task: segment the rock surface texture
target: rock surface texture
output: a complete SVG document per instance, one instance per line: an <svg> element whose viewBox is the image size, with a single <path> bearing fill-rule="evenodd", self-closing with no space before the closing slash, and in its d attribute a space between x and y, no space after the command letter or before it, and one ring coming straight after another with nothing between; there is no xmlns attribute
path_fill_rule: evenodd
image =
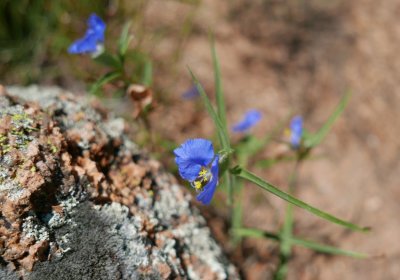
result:
<svg viewBox="0 0 400 280"><path fill-rule="evenodd" d="M123 119L111 118L104 112L95 109L73 95L56 88L31 87L27 88L10 87L6 89L0 87L0 279L52 279L216 279L237 279L238 275L234 267L229 263L212 237L204 220L197 209L191 205L191 197L177 184L172 176L162 170L159 163L147 157L124 135L125 125Z"/></svg>

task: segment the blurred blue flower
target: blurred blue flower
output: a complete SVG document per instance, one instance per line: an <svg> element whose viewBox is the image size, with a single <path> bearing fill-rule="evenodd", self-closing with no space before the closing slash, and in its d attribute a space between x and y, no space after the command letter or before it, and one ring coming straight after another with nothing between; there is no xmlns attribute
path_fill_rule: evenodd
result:
<svg viewBox="0 0 400 280"><path fill-rule="evenodd" d="M246 112L244 117L241 121L237 123L232 127L232 131L237 132L245 132L247 131L254 126L260 121L262 117L261 112L258 111L253 109Z"/></svg>
<svg viewBox="0 0 400 280"><path fill-rule="evenodd" d="M196 86L195 85L193 86L185 92L182 94L182 98L186 100L190 100L195 98L199 96L200 94Z"/></svg>
<svg viewBox="0 0 400 280"><path fill-rule="evenodd" d="M174 150L175 160L182 178L190 182L191 186L199 193L196 198L204 204L207 205L210 203L218 183L218 166L219 156L215 154L212 142L205 139L190 139L186 141L179 147Z"/></svg>
<svg viewBox="0 0 400 280"><path fill-rule="evenodd" d="M290 123L290 142L293 148L298 148L300 145L303 132L303 118L300 116L297 116L293 117Z"/></svg>
<svg viewBox="0 0 400 280"><path fill-rule="evenodd" d="M100 17L93 13L90 16L87 21L88 28L84 36L76 41L68 47L68 52L72 54L95 53L101 48L104 41L104 36L106 25Z"/></svg>

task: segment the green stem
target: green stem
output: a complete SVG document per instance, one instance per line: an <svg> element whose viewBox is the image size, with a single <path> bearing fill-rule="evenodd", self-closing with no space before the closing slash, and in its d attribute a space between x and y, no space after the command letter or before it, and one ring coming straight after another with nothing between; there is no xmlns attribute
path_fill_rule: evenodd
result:
<svg viewBox="0 0 400 280"><path fill-rule="evenodd" d="M281 234L282 238L280 245L280 252L281 256L280 263L279 267L275 276L276 279L285 279L287 274L288 268L288 263L291 255L292 241L293 229L294 217L293 219L294 213L293 204L287 204L287 206L285 214L284 223ZM300 164L301 160L297 160L295 164L294 168L289 178L289 187L288 194L293 194L296 188L298 171Z"/></svg>
<svg viewBox="0 0 400 280"><path fill-rule="evenodd" d="M238 229L242 227L242 198L243 182L242 180L238 180L236 184L235 191L234 203L233 204L231 216L231 231L230 233L232 245L236 247L240 242L242 238L239 234L236 233L236 229Z"/></svg>
<svg viewBox="0 0 400 280"><path fill-rule="evenodd" d="M282 233L283 239L280 245L280 251L281 255L285 257L285 261L290 257L291 253L291 245L292 245L290 240L292 236L293 224L293 208L292 204L287 204L285 215L284 224L282 229Z"/></svg>
<svg viewBox="0 0 400 280"><path fill-rule="evenodd" d="M235 230L242 228L242 217L243 219L242 210L243 212L242 205L242 195L244 184L243 179L237 179L231 175L236 181L235 191L233 195L233 204L231 216L231 240L232 244L236 247L240 242L242 238L241 235L237 234ZM249 156L246 152L238 152L238 161L241 166L247 166L249 160Z"/></svg>

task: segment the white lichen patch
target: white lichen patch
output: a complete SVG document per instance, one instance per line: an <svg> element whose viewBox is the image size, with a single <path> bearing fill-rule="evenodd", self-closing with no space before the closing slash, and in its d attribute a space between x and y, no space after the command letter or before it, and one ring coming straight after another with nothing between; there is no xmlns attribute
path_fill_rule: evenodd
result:
<svg viewBox="0 0 400 280"><path fill-rule="evenodd" d="M125 121L121 118L117 118L108 121L103 124L100 124L106 133L112 138L119 138L123 134Z"/></svg>
<svg viewBox="0 0 400 280"><path fill-rule="evenodd" d="M4 192L7 194L7 198L14 201L18 200L24 194L26 190L15 180L12 180L4 169L0 168L0 193Z"/></svg>
<svg viewBox="0 0 400 280"><path fill-rule="evenodd" d="M49 240L49 232L48 230L45 226L40 223L36 217L32 216L27 216L23 221L22 227L23 235L26 237L33 237L36 241L40 241Z"/></svg>
<svg viewBox="0 0 400 280"><path fill-rule="evenodd" d="M73 214L73 210L79 203L79 202L74 196L70 196L62 200L60 200L60 204L61 205L65 212Z"/></svg>
<svg viewBox="0 0 400 280"><path fill-rule="evenodd" d="M13 201L18 201L21 197L25 195L27 190L18 185L17 186L17 187L12 189L8 191L7 196L7 198Z"/></svg>

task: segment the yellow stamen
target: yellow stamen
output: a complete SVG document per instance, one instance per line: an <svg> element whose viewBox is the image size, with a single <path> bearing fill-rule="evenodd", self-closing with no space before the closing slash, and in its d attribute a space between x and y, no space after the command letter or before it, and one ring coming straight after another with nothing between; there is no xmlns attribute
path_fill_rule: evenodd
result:
<svg viewBox="0 0 400 280"><path fill-rule="evenodd" d="M203 177L207 174L208 170L204 168L202 168L199 173L199 177Z"/></svg>
<svg viewBox="0 0 400 280"><path fill-rule="evenodd" d="M193 183L193 187L197 190L201 190L202 189L202 185L201 181L194 181Z"/></svg>
<svg viewBox="0 0 400 280"><path fill-rule="evenodd" d="M284 131L284 136L286 137L290 137L291 135L291 130L289 128L285 128Z"/></svg>
<svg viewBox="0 0 400 280"><path fill-rule="evenodd" d="M212 177L212 175L209 169L203 166L199 172L199 174L195 180L191 182L191 186L197 190L195 191L202 191L205 185L206 185L211 181Z"/></svg>

